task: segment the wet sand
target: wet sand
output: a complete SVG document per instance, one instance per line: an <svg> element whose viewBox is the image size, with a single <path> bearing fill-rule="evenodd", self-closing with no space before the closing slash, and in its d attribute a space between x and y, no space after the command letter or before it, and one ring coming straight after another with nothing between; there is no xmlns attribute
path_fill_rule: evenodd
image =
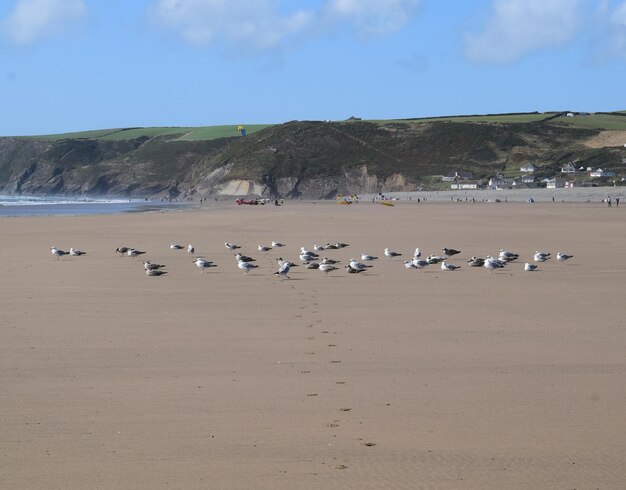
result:
<svg viewBox="0 0 626 490"><path fill-rule="evenodd" d="M620 489L626 487L626 326L623 303L626 283L624 210L599 204L505 203L398 203L393 208L369 203L345 206L329 203L288 202L286 206L237 206L223 202L199 210L149 214L1 219L0 344L0 488L39 489L376 488L587 488ZM357 276L339 270L326 277L319 271L294 268L289 281L273 277L276 256L297 261L299 247L328 242L350 242L350 247L326 254L344 262L364 252L380 256L371 271ZM426 255L450 246L463 252L450 262L463 266L456 272L443 272L435 265L421 272L405 269L401 261L417 247ZM465 260L473 255L497 254L502 247L522 254L519 261L496 273L467 267ZM147 251L148 260L167 264L165 277L146 277L140 259L115 256L114 248L125 245ZM568 263L550 260L529 274L522 267L535 250L562 251L575 255ZM259 268L244 277L223 242L241 243L244 252L256 257ZM169 243L194 244L197 252L219 265L201 274L184 251L170 251ZM53 258L49 246L85 249L87 256ZM280 240L288 246L260 254L255 246ZM383 258L385 246L405 254L400 259Z"/></svg>

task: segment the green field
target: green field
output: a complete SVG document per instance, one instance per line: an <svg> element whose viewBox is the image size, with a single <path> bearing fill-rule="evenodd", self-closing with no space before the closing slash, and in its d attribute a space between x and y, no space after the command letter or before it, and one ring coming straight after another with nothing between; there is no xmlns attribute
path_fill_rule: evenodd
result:
<svg viewBox="0 0 626 490"><path fill-rule="evenodd" d="M69 139L90 139L113 140L128 140L146 136L151 137L170 135L175 139L191 141L198 140L210 140L220 138L238 136L240 133L237 125L222 125L224 126L180 127L164 127L130 128L107 129L90 131L26 137L32 139L58 140ZM247 135L271 126L267 124L245 125Z"/></svg>
<svg viewBox="0 0 626 490"><path fill-rule="evenodd" d="M622 112L620 116L619 113L606 114L600 113L585 115L576 115L573 117L560 117L553 120L552 123L593 129L616 130L626 130L626 114Z"/></svg>

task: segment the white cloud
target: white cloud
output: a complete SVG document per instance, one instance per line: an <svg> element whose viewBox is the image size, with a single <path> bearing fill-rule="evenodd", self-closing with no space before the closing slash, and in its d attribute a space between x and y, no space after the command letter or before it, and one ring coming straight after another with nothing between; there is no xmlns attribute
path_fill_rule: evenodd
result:
<svg viewBox="0 0 626 490"><path fill-rule="evenodd" d="M181 36L187 42L198 45L205 45L221 42L250 50L260 51L276 47L294 37L306 34L323 32L326 28L345 23L353 24L357 33L363 36L393 32L404 26L421 0L325 0L315 8L295 10L285 13L285 6L299 4L290 0L153 0L151 12L159 23L170 28Z"/></svg>
<svg viewBox="0 0 626 490"><path fill-rule="evenodd" d="M178 32L184 40L192 44L203 45L222 40L240 46L246 46L251 50L262 50L277 46L283 39L306 31L313 22L313 12L301 10L290 14L280 14L276 0L157 0L152 9L158 21Z"/></svg>
<svg viewBox="0 0 626 490"><path fill-rule="evenodd" d="M578 32L583 20L581 7L585 0L492 0L492 15L483 31L478 34L468 32L465 36L465 52L468 59L477 62L509 63L517 60L529 53L545 48L560 46L572 41Z"/></svg>
<svg viewBox="0 0 626 490"><path fill-rule="evenodd" d="M328 0L325 8L326 14L330 19L339 22L345 21L353 23L358 34L364 37L383 34L396 31L404 26L415 12L422 0Z"/></svg>
<svg viewBox="0 0 626 490"><path fill-rule="evenodd" d="M2 24L2 30L9 39L17 44L27 45L60 32L69 24L78 20L86 14L87 10L84 0L17 0L12 10Z"/></svg>

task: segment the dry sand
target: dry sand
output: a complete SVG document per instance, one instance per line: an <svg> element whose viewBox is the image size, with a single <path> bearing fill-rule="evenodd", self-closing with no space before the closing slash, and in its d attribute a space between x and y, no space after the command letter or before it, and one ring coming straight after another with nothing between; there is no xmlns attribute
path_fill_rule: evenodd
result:
<svg viewBox="0 0 626 490"><path fill-rule="evenodd" d="M626 326L625 321L624 210L593 204L398 203L394 208L368 203L349 206L301 202L279 207L224 204L183 212L105 216L1 219L0 374L0 489L131 489L462 488L622 489L626 487ZM427 254L448 246L461 249L457 272L405 270L400 259L378 259L370 272L356 276L338 270L329 276L300 267L284 282L272 275L277 255L296 261L298 247L345 240L351 246L327 255L344 261L363 252L378 255L388 246L409 256L417 245ZM573 253L570 263L546 262L536 273L524 273L522 260L495 274L465 266L467 256L495 254L502 248L518 251L526 261L536 249ZM115 256L114 249L122 244L148 251L145 257L168 265L166 277L146 277L140 260ZM170 251L170 242L193 243L198 254L215 260L219 266L201 275L184 251ZM224 243L239 241L260 267L244 277ZM49 246L83 248L89 255L55 260ZM255 245L281 240L289 246L262 254Z"/></svg>

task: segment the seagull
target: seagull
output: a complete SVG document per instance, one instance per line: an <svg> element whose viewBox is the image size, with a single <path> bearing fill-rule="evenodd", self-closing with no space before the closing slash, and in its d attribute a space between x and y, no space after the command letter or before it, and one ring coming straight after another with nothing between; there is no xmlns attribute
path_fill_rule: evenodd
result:
<svg viewBox="0 0 626 490"><path fill-rule="evenodd" d="M211 261L201 258L196 258L193 262L197 267L201 269L201 273L204 273L205 268L216 267L216 265Z"/></svg>
<svg viewBox="0 0 626 490"><path fill-rule="evenodd" d="M550 253L536 251L532 259L536 262L543 262L547 261L550 257Z"/></svg>
<svg viewBox="0 0 626 490"><path fill-rule="evenodd" d="M58 261L60 257L67 254L68 253L60 249L58 249L54 246L52 246L51 248L50 246L51 253L57 257L57 259Z"/></svg>
<svg viewBox="0 0 626 490"><path fill-rule="evenodd" d="M426 259L429 264L436 264L441 262L445 260L445 257L433 255L431 254Z"/></svg>
<svg viewBox="0 0 626 490"><path fill-rule="evenodd" d="M328 273L338 269L338 268L330 264L320 264L319 266L319 270L324 272L326 277L328 274Z"/></svg>
<svg viewBox="0 0 626 490"><path fill-rule="evenodd" d="M132 248L127 251L127 255L131 257L135 257L142 254L144 254L147 252L140 251Z"/></svg>
<svg viewBox="0 0 626 490"><path fill-rule="evenodd" d="M282 262L279 266L279 267L278 271L274 273L274 275L279 276L284 279L285 276L289 279L290 279L288 275L291 266L291 262Z"/></svg>
<svg viewBox="0 0 626 490"><path fill-rule="evenodd" d="M69 254L72 256L78 256L85 255L86 253L86 252L72 248L70 248Z"/></svg>
<svg viewBox="0 0 626 490"><path fill-rule="evenodd" d="M414 254L414 258L418 258L421 257L421 252L419 248L416 248Z"/></svg>
<svg viewBox="0 0 626 490"><path fill-rule="evenodd" d="M419 259L417 258L413 258L412 262L415 267L416 268L421 271L422 269L428 265L429 265L429 262L426 260Z"/></svg>
<svg viewBox="0 0 626 490"><path fill-rule="evenodd" d="M479 257L473 256L466 262L472 267L480 267L484 266L485 260L485 259Z"/></svg>
<svg viewBox="0 0 626 490"><path fill-rule="evenodd" d="M148 269L145 271L148 276L160 276L166 274L167 274L167 272L156 269Z"/></svg>
<svg viewBox="0 0 626 490"><path fill-rule="evenodd" d="M189 254L193 254L195 251L195 249L193 245L191 244L189 244L187 248L187 253Z"/></svg>
<svg viewBox="0 0 626 490"><path fill-rule="evenodd" d="M397 256L401 256L403 254L390 250L389 248L385 248L384 251L385 256L392 258Z"/></svg>
<svg viewBox="0 0 626 490"><path fill-rule="evenodd" d="M368 261L374 260L378 258L377 256L374 256L366 254L362 254L361 256L361 260Z"/></svg>
<svg viewBox="0 0 626 490"><path fill-rule="evenodd" d="M454 271L460 268L461 267L456 265L445 263L447 262L443 261L441 263L441 269L445 271Z"/></svg>
<svg viewBox="0 0 626 490"><path fill-rule="evenodd" d="M346 271L349 273L357 274L362 272L366 270L367 269L355 269L350 266L349 264L345 266Z"/></svg>
<svg viewBox="0 0 626 490"><path fill-rule="evenodd" d="M301 247L301 255L308 255L314 257L318 257L318 254L315 253L311 251L305 249L305 247Z"/></svg>
<svg viewBox="0 0 626 490"><path fill-rule="evenodd" d="M170 245L170 249L175 250L179 250L184 248L183 246L178 244L172 243Z"/></svg>
<svg viewBox="0 0 626 490"><path fill-rule="evenodd" d="M252 262L256 260L248 256L245 256L240 253L236 253L235 256L235 257L237 261Z"/></svg>
<svg viewBox="0 0 626 490"><path fill-rule="evenodd" d="M284 264L289 264L289 267L297 267L298 265L294 263L289 261L285 261L282 257L280 257L276 259L277 262L279 267L280 267Z"/></svg>
<svg viewBox="0 0 626 490"><path fill-rule="evenodd" d="M144 266L144 269L147 270L154 270L159 269L165 267L165 265L158 264L154 263L152 263L149 261L145 261L143 262Z"/></svg>
<svg viewBox="0 0 626 490"><path fill-rule="evenodd" d="M337 245L328 243L327 242L324 246L325 249L338 249Z"/></svg>
<svg viewBox="0 0 626 490"><path fill-rule="evenodd" d="M525 262L524 270L527 271L533 271L537 270L537 266L538 267L536 264L526 263Z"/></svg>
<svg viewBox="0 0 626 490"><path fill-rule="evenodd" d="M501 249L499 253L499 259L507 262L512 261L518 258L519 254L508 251Z"/></svg>
<svg viewBox="0 0 626 490"><path fill-rule="evenodd" d="M340 261L325 257L321 259L321 264L331 264L331 265L339 263Z"/></svg>
<svg viewBox="0 0 626 490"><path fill-rule="evenodd" d="M230 250L235 250L241 248L239 245L233 244L234 243L225 242L225 247Z"/></svg>
<svg viewBox="0 0 626 490"><path fill-rule="evenodd" d="M303 254L303 253L299 255L300 260L303 262L308 262L317 260L318 256L317 255Z"/></svg>
<svg viewBox="0 0 626 490"><path fill-rule="evenodd" d="M417 269L417 267L413 262L412 260L408 260L403 262L405 267L405 268L410 269Z"/></svg>
<svg viewBox="0 0 626 490"><path fill-rule="evenodd" d="M449 257L460 253L460 251L453 249L444 247L442 250L444 254L445 255Z"/></svg>
<svg viewBox="0 0 626 490"><path fill-rule="evenodd" d="M559 252L557 254L557 260L563 262L573 257L573 255L569 255Z"/></svg>
<svg viewBox="0 0 626 490"><path fill-rule="evenodd" d="M487 256L484 263L484 267L487 268L490 272L490 274L492 274L494 269L497 269L502 268L505 266L506 262L503 261L498 259L495 259L491 256Z"/></svg>
<svg viewBox="0 0 626 490"><path fill-rule="evenodd" d="M244 271L244 275L247 275L248 272L254 268L257 268L258 266L253 264L250 262L242 261L238 261L238 268Z"/></svg>
<svg viewBox="0 0 626 490"><path fill-rule="evenodd" d="M271 247L281 247L286 246L282 243L277 241L272 241L271 245L273 246Z"/></svg>
<svg viewBox="0 0 626 490"><path fill-rule="evenodd" d="M117 248L116 248L115 252L120 254L120 256L126 255L129 249L130 251L129 247L119 247Z"/></svg>
<svg viewBox="0 0 626 490"><path fill-rule="evenodd" d="M323 245L315 244L313 248L314 248L315 251L321 251L325 250L325 247Z"/></svg>
<svg viewBox="0 0 626 490"><path fill-rule="evenodd" d="M262 252L266 252L270 250L271 250L272 247L264 245L258 245L257 249Z"/></svg>
<svg viewBox="0 0 626 490"><path fill-rule="evenodd" d="M344 248L349 246L350 245L345 243L339 242L335 244L336 248L341 249L339 248Z"/></svg>
<svg viewBox="0 0 626 490"><path fill-rule="evenodd" d="M357 270L360 272L372 267L371 265L367 265L357 261L354 259L350 259L349 266L353 269Z"/></svg>
<svg viewBox="0 0 626 490"><path fill-rule="evenodd" d="M320 263L313 261L311 262L305 262L305 264L304 264L306 269L319 269L320 267Z"/></svg>

